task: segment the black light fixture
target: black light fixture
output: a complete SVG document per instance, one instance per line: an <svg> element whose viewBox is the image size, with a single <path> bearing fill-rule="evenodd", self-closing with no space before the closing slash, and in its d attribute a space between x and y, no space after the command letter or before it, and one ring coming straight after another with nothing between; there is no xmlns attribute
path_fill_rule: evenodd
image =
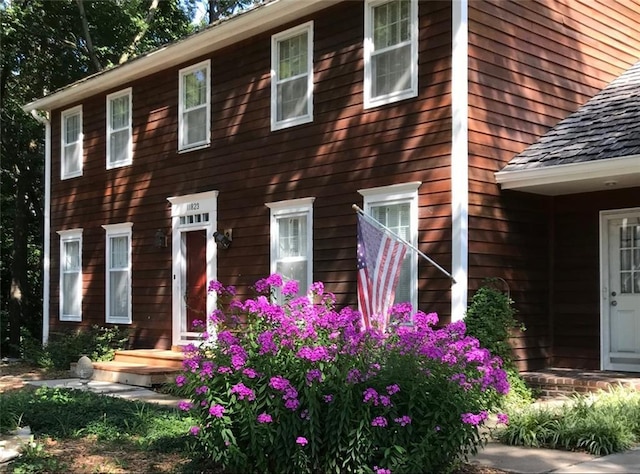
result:
<svg viewBox="0 0 640 474"><path fill-rule="evenodd" d="M232 240L232 229L225 229L224 232L215 231L213 235L215 241L219 248L226 249L230 247Z"/></svg>
<svg viewBox="0 0 640 474"><path fill-rule="evenodd" d="M166 248L167 246L167 237L162 230L163 229L157 229L154 238L154 244L156 248Z"/></svg>

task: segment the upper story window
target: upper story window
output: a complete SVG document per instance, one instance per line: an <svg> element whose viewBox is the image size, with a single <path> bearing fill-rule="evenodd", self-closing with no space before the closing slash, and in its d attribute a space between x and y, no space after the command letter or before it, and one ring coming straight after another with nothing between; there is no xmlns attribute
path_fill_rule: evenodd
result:
<svg viewBox="0 0 640 474"><path fill-rule="evenodd" d="M106 165L107 169L128 165L132 163L132 88L127 89L108 95L106 107L107 111L107 161Z"/></svg>
<svg viewBox="0 0 640 474"><path fill-rule="evenodd" d="M79 106L63 111L61 115L61 179L65 179L80 176L82 175L83 145L82 147L83 138L82 123L82 106Z"/></svg>
<svg viewBox="0 0 640 474"><path fill-rule="evenodd" d="M313 21L304 24L272 36L271 107L271 129L274 130L309 122L313 120Z"/></svg>
<svg viewBox="0 0 640 474"><path fill-rule="evenodd" d="M179 150L186 150L210 145L210 61L208 60L180 70L179 77Z"/></svg>
<svg viewBox="0 0 640 474"><path fill-rule="evenodd" d="M415 247L417 247L418 227L418 188L421 182L411 182L402 184L360 190L358 191L364 198L364 212L369 215ZM396 289L394 304L406 302L410 303L416 311L418 302L418 265L416 253L412 251L407 251L401 268L399 280Z"/></svg>
<svg viewBox="0 0 640 474"><path fill-rule="evenodd" d="M106 231L106 314L105 322L117 324L128 324L132 322L131 290L132 286L131 275L131 247L132 223L125 223L102 226Z"/></svg>
<svg viewBox="0 0 640 474"><path fill-rule="evenodd" d="M416 96L418 79L417 67L418 59L418 0L366 0L365 5L364 71L364 107L368 108L390 103Z"/></svg>
<svg viewBox="0 0 640 474"><path fill-rule="evenodd" d="M82 320L82 229L74 229L57 232L60 236L60 268L59 291L59 317L60 321L73 321L78 322Z"/></svg>
<svg viewBox="0 0 640 474"><path fill-rule="evenodd" d="M285 282L289 280L297 280L299 289L299 295L305 295L312 281L313 269L313 238L312 234L313 222L313 197L265 204L271 209L271 224L270 228L271 242L271 273L279 273ZM276 300L281 299L281 295L276 293Z"/></svg>

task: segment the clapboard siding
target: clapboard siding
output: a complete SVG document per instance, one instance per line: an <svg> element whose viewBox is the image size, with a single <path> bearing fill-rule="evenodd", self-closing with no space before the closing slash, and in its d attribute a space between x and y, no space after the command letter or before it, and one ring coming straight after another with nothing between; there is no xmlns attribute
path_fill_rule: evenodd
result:
<svg viewBox="0 0 640 474"><path fill-rule="evenodd" d="M568 254L561 256L551 243L563 240L552 234L553 228L548 225L552 199L517 193L501 192L493 175L516 154L532 143L565 116L574 111L636 60L640 51L640 40L634 27L640 20L640 3L634 0L620 2L565 0L536 0L527 2L486 1L469 3L469 168L470 179L469 234L469 271L471 284L486 276L502 277L508 282L519 316L528 328L527 332L515 337L516 355L522 368L534 368L552 363L554 352L565 363L571 348L579 366L583 365L591 339L583 344L554 347L554 341L567 340L568 331L577 314L558 326L560 318L550 300L552 293L557 299L559 289L575 277L575 273L566 276L566 281L552 280L552 251L557 259L569 258ZM573 251L593 251L597 246L585 235L581 246L571 242ZM575 294L567 297L568 311L579 312ZM588 329L599 335L598 327L592 325ZM596 288L590 288L598 298L597 277Z"/></svg>
<svg viewBox="0 0 640 474"><path fill-rule="evenodd" d="M59 111L53 111L53 172L52 231L83 226L84 323L104 325L104 224L133 222L133 323L136 344L160 347L170 345L171 305L171 248L158 249L153 246L154 231L171 229L167 197L218 189L218 228L233 228L233 246L218 253L218 279L237 286L241 296L250 295L249 286L269 273L269 210L264 203L304 197L314 197L314 279L324 281L328 290L336 294L339 304L356 304L355 259L356 218L350 204L363 202L358 189L421 180L420 203L420 246L445 263L451 260L449 160L450 148L450 88L451 12L449 2L420 2L420 33L419 98L365 111L362 106L362 40L364 27L362 2L347 2L180 66L161 71L114 90L132 87L134 152L133 165L106 171L106 92L83 101L84 167L82 178L60 181ZM270 131L270 35L312 19L314 23L314 122L274 132ZM211 59L211 147L177 153L178 69L206 59ZM430 266L420 263L420 304L427 311L439 310L447 320L450 283ZM58 291L58 247L52 246L52 296ZM57 301L52 300L52 313L57 310Z"/></svg>

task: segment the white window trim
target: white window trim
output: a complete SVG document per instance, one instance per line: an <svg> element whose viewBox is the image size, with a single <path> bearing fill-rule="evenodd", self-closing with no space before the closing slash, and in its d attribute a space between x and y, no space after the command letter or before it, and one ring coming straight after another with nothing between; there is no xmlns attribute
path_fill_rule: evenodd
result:
<svg viewBox="0 0 640 474"><path fill-rule="evenodd" d="M313 87L314 83L313 56L313 44L314 40L313 35L313 21L310 21L272 36L271 47L271 130L273 131L298 125L311 122L313 121ZM277 96L277 87L279 84L278 78L279 50L278 46L280 42L307 32L307 35L307 114L297 117L280 121L277 120L278 105Z"/></svg>
<svg viewBox="0 0 640 474"><path fill-rule="evenodd" d="M102 225L106 232L105 241L105 322L116 324L132 324L132 228L133 224L129 222L120 224ZM129 305L126 318L116 317L111 317L110 298L110 267L111 237L127 236L129 245L128 254L128 274L129 278L128 297Z"/></svg>
<svg viewBox="0 0 640 474"><path fill-rule="evenodd" d="M278 224L277 220L288 215L297 215L306 214L307 218L307 263L307 281L310 286L313 282L313 205L315 197L304 198L266 203L265 204L270 210L270 273L275 273L277 268L277 262L275 256L277 255L278 235ZM306 288L300 288L301 291L306 291Z"/></svg>
<svg viewBox="0 0 640 474"><path fill-rule="evenodd" d="M410 239L406 240L417 249L418 247L418 189L422 183L418 181L358 190L358 192L363 198L363 209L366 215L371 215L371 208L381 205L406 203L410 203ZM408 250L405 258L409 259L411 268L413 268L411 275L410 291L411 295L410 302L415 312L418 308L418 257L416 251Z"/></svg>
<svg viewBox="0 0 640 474"><path fill-rule="evenodd" d="M82 301L83 283L82 260L82 239L83 229L80 228L58 231L57 232L60 237L59 270L59 321L78 322L82 322ZM64 249L65 243L71 242L78 241L79 243L79 255L80 267L79 271L80 289L80 313L77 315L67 315L63 314L64 302L64 291L63 287L64 273L63 264L64 258Z"/></svg>
<svg viewBox="0 0 640 474"><path fill-rule="evenodd" d="M83 141L84 137L83 130L83 109L82 105L80 105L61 112L61 135L60 139L61 143L60 154L60 164L61 180L82 176L83 172ZM66 141L66 118L75 115L79 115L80 129L78 140L80 144L79 148L80 160L80 169L71 173L65 172L67 166L66 163L66 156L65 149L67 144Z"/></svg>
<svg viewBox="0 0 640 474"><path fill-rule="evenodd" d="M409 89L395 93L374 97L372 95L372 68L371 61L373 50L373 30L372 26L373 16L372 14L373 8L389 2L391 0L366 0L364 6L364 16L365 20L364 29L364 108L366 109L388 104L409 98L418 96L418 36L419 32L418 21L418 0L410 0L411 62L411 85Z"/></svg>
<svg viewBox="0 0 640 474"><path fill-rule="evenodd" d="M106 165L106 169L111 169L132 164L133 150L132 125L132 88L128 88L123 90L107 95L106 102L106 126L107 132L106 141L107 145ZM127 126L128 136L128 140L127 155L125 160L115 162L111 160L111 134L116 131L120 131L124 129L112 130L111 115L112 101L124 96L128 96L128 122Z"/></svg>
<svg viewBox="0 0 640 474"><path fill-rule="evenodd" d="M204 148L210 145L211 141L211 60L206 60L182 69L179 72L178 120L179 124L178 131L178 152L184 152ZM185 123L183 118L184 114L183 87L183 77L198 69L205 69L206 73L206 101L205 105L206 109L206 136L205 140L187 145L183 144Z"/></svg>

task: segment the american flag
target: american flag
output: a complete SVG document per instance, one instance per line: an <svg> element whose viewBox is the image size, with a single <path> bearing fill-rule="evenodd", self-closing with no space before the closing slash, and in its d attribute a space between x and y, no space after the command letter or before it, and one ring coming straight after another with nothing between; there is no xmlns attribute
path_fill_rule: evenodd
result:
<svg viewBox="0 0 640 474"><path fill-rule="evenodd" d="M406 251L405 245L400 241L368 221L362 215L358 213L358 240L357 244L358 290L358 297L364 328L376 327L382 331L386 330L389 317L389 311L393 302L402 264Z"/></svg>

